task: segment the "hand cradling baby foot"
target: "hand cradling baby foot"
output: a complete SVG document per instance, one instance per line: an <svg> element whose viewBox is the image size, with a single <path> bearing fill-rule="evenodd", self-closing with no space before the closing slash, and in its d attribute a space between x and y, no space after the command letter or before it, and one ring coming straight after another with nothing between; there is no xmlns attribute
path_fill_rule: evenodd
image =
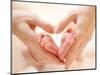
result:
<svg viewBox="0 0 100 75"><path fill-rule="evenodd" d="M71 47L75 41L75 35L74 37L75 33L74 31L73 33L73 31L70 27L66 32L65 31L61 40L61 44L60 48L57 46L51 37L51 36L43 34L40 34L37 38L39 42L41 47L50 52L57 56L58 56L59 59L64 62L65 61L65 57L68 51Z"/></svg>
<svg viewBox="0 0 100 75"><path fill-rule="evenodd" d="M58 52L57 54L59 48L57 46L53 40L49 35L40 34L38 37L38 41L39 41L41 47L52 53L57 56Z"/></svg>

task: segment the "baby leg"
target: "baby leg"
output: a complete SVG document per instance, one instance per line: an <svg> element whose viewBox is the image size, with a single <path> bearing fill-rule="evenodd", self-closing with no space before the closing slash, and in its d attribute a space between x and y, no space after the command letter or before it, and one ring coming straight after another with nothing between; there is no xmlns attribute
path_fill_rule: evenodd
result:
<svg viewBox="0 0 100 75"><path fill-rule="evenodd" d="M71 29L70 29L66 31L63 36L61 42L61 46L58 52L58 57L59 55L60 60L64 61L64 59L67 53L75 41L74 36L74 34Z"/></svg>
<svg viewBox="0 0 100 75"><path fill-rule="evenodd" d="M57 56L58 52L58 48L51 37L48 35L41 34L38 36L38 40L41 46L42 47L46 50L52 53Z"/></svg>

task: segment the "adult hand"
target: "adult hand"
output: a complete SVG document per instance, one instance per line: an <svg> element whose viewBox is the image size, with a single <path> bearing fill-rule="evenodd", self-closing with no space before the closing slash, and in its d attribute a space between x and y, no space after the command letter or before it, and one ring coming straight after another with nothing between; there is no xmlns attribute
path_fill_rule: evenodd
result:
<svg viewBox="0 0 100 75"><path fill-rule="evenodd" d="M75 36L75 41L73 45L69 50L67 49L68 47L66 44L66 48L63 44L60 48L61 51L63 51L58 54L60 59L63 60L65 59L66 61L66 68L69 68L71 64L73 61L74 60L82 53L83 49L84 48L91 37L91 35L95 26L95 6L84 6L83 8L79 8L70 12L69 11L69 15L68 13L66 17L65 15L65 17L60 23L56 30L56 33L59 33L63 31L69 24L73 25L72 29L75 25L76 26L75 33L76 31ZM65 44L67 42L65 41L61 43ZM60 53L64 53L64 56L63 54L62 54ZM65 53L63 52L67 52ZM67 50L69 51L66 51Z"/></svg>
<svg viewBox="0 0 100 75"><path fill-rule="evenodd" d="M27 12L27 9L23 9L23 7L22 6L18 6L17 4L18 8L16 8L16 3L14 7L13 5L14 8L12 12L13 16L12 14L12 29L14 34L28 47L24 50L23 49L24 56L29 60L32 65L36 66L36 68L40 69L42 67L46 64L56 64L60 63L60 64L62 63L56 56L40 47L40 46L37 40L36 34L34 30L37 26L41 27L41 28L50 33L54 32L53 31L53 27L48 23L43 20L32 12L28 10Z"/></svg>

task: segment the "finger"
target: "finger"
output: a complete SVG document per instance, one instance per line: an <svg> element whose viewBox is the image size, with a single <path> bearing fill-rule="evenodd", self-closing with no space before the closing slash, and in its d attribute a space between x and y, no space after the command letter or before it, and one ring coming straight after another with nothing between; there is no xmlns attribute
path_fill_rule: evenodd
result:
<svg viewBox="0 0 100 75"><path fill-rule="evenodd" d="M76 22L75 18L76 20L76 15L74 14L70 14L68 15L63 19L55 30L56 33L59 33L63 31L67 26L69 24L73 21L74 22Z"/></svg>
<svg viewBox="0 0 100 75"><path fill-rule="evenodd" d="M31 50L26 49L28 50L22 50L23 55L24 57L29 63L30 64L34 66L39 70L42 68L43 68L44 65L39 62L37 62L37 60L33 57L31 52L29 51Z"/></svg>
<svg viewBox="0 0 100 75"><path fill-rule="evenodd" d="M20 24L16 25L18 27L14 27L13 30L13 31L19 38L29 49L32 54L33 57L39 62L43 65L46 64L50 64L51 62L57 64L57 63L61 63L60 59L59 61L58 58L56 56L47 51L40 47L40 46L37 40L36 35L30 28L26 23L18 23Z"/></svg>
<svg viewBox="0 0 100 75"><path fill-rule="evenodd" d="M25 11L21 11L15 10L17 11L13 11L13 19L16 20L17 18L17 21L23 21L29 24L32 29L34 29L36 25L37 26L38 26L48 32L51 33L54 31L53 28L53 26L47 22L45 21L41 18L35 14L31 12L27 12L27 14Z"/></svg>
<svg viewBox="0 0 100 75"><path fill-rule="evenodd" d="M36 16L35 19L34 21L34 19L30 20L27 21L27 22L30 26L31 28L35 26L34 25L38 26L46 31L50 33L53 33L54 32L53 27L52 25L51 25L47 22L40 18Z"/></svg>
<svg viewBox="0 0 100 75"><path fill-rule="evenodd" d="M84 36L83 37L84 33L79 33L81 34L77 34L78 36L75 41L75 42L68 52L66 56L65 57L66 61L65 64L65 68L68 69L72 63L83 51L84 47L85 47L87 42L88 42L87 37L88 36Z"/></svg>
<svg viewBox="0 0 100 75"><path fill-rule="evenodd" d="M35 34L34 31L30 28L28 24L24 22L20 22L22 23L18 23L18 24L13 26L13 31L17 36L23 40L23 39L28 38L34 38L35 40L34 36L35 38Z"/></svg>

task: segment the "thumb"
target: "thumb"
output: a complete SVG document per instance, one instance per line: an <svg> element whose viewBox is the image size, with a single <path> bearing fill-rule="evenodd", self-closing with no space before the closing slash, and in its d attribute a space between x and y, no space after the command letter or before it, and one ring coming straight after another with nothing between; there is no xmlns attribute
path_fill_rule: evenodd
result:
<svg viewBox="0 0 100 75"><path fill-rule="evenodd" d="M32 17L31 15L32 19L31 20L27 20L27 22L30 26L30 28L34 28L34 26L37 26L41 28L50 33L53 33L54 31L53 26L52 25L41 18L39 16L36 15Z"/></svg>
<svg viewBox="0 0 100 75"><path fill-rule="evenodd" d="M74 22L76 18L76 14L71 13L71 14L68 15L63 19L55 30L56 33L59 33L63 31L67 26L69 24L73 21Z"/></svg>

